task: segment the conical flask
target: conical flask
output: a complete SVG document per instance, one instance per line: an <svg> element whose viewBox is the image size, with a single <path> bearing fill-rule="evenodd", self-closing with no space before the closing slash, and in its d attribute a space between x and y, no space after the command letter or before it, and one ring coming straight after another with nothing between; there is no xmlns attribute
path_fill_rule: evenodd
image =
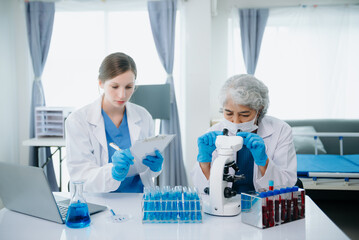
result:
<svg viewBox="0 0 359 240"><path fill-rule="evenodd" d="M89 213L88 206L83 195L83 186L84 182L82 181L74 181L76 182L72 182L73 186L73 193L70 204L68 210L66 220L66 225L71 228L83 228L89 226L91 221Z"/></svg>

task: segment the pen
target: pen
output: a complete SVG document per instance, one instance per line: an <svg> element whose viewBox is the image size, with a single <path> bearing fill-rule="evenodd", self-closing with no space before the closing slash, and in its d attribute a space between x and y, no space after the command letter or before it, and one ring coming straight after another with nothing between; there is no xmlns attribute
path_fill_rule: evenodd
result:
<svg viewBox="0 0 359 240"><path fill-rule="evenodd" d="M118 151L121 150L115 143L112 142L108 144L114 149ZM135 162L135 159L133 159L133 162Z"/></svg>
<svg viewBox="0 0 359 240"><path fill-rule="evenodd" d="M113 215L114 217L116 215L113 210L113 209L110 208L110 211Z"/></svg>
<svg viewBox="0 0 359 240"><path fill-rule="evenodd" d="M114 149L118 151L121 150L115 143L112 142L108 144Z"/></svg>
<svg viewBox="0 0 359 240"><path fill-rule="evenodd" d="M114 214L116 213L112 210L114 209L112 209L108 207L108 208L112 214L112 216L111 217L114 222L121 222L126 221L130 218L128 216L121 214L116 215L118 214Z"/></svg>

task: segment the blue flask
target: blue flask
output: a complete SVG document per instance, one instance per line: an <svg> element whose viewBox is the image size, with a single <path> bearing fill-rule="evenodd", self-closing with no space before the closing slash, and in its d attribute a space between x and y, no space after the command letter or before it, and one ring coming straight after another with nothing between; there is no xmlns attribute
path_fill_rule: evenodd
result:
<svg viewBox="0 0 359 240"><path fill-rule="evenodd" d="M70 205L68 209L66 220L66 225L71 228L83 228L89 226L91 221L89 213L88 206L83 195L83 182L81 181L75 181L77 182L73 182L74 193L71 199Z"/></svg>

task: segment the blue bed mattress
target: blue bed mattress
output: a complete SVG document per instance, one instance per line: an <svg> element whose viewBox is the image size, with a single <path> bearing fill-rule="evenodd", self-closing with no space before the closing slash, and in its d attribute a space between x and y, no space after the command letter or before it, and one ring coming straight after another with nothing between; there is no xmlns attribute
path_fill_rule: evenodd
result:
<svg viewBox="0 0 359 240"><path fill-rule="evenodd" d="M341 173L359 173L359 154L349 155L344 155L342 156L338 155L324 154L320 155L304 154L297 154L297 171L298 177L304 176L308 176L308 172L318 172Z"/></svg>

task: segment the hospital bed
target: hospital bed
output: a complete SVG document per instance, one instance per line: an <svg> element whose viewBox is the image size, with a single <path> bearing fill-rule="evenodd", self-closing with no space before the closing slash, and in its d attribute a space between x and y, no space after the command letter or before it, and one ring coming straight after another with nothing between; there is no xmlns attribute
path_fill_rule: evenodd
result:
<svg viewBox="0 0 359 240"><path fill-rule="evenodd" d="M300 120L296 121L292 120L287 122L292 126L293 130L294 143L296 144L296 139L303 137L312 140L313 153L304 152L304 155L296 145L297 155L297 171L299 179L302 181L305 189L312 190L348 190L359 191L359 120L318 120ZM299 132L294 130L297 126L314 126L315 131L311 132ZM323 150L319 151L320 146Z"/></svg>

